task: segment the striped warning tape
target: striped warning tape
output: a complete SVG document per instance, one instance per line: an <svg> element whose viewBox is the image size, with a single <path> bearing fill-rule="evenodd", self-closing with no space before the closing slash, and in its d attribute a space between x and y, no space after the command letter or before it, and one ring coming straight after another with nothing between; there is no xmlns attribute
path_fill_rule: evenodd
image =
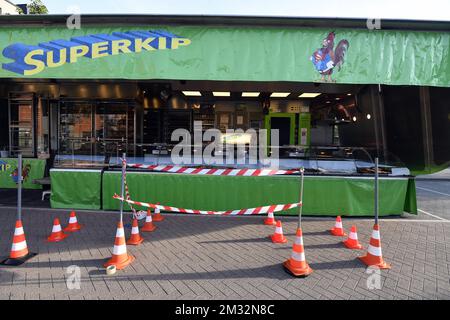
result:
<svg viewBox="0 0 450 320"><path fill-rule="evenodd" d="M146 217L146 212L137 211L133 206L132 204L128 203L127 203L129 206L135 219L141 220ZM131 196L130 195L126 178L126 172L125 170L124 176L124 180L125 196L127 200L131 200ZM127 159L122 159L122 164L126 166L127 161L125 160Z"/></svg>
<svg viewBox="0 0 450 320"><path fill-rule="evenodd" d="M131 200L131 197L129 192L128 185L126 179L126 172L124 175L124 182L125 192L125 196L127 200ZM129 206L134 216L136 217L136 211L132 204L128 203Z"/></svg>
<svg viewBox="0 0 450 320"><path fill-rule="evenodd" d="M130 200L131 198L129 192L128 185L126 179L126 170L123 177L124 180L125 196L127 200ZM133 206L129 203L128 204L134 215L136 214L136 211ZM127 164L127 163L126 159L121 159L122 161L122 166L126 166Z"/></svg>
<svg viewBox="0 0 450 320"><path fill-rule="evenodd" d="M198 168L186 167L167 165L156 165L134 164L131 163L126 166L133 168L145 169L155 171L171 173L190 174L204 175L227 176L259 176L282 175L288 175L298 173L304 169L296 170L283 170L261 169L236 169L202 168Z"/></svg>
<svg viewBox="0 0 450 320"><path fill-rule="evenodd" d="M190 214L211 215L251 215L266 214L269 212L278 212L287 210L298 207L302 205L301 203L281 204L245 209L232 210L224 211L211 211L201 210L187 209L148 203L135 201L123 198L116 194L112 197L115 199L139 206L151 208L157 208L164 211Z"/></svg>

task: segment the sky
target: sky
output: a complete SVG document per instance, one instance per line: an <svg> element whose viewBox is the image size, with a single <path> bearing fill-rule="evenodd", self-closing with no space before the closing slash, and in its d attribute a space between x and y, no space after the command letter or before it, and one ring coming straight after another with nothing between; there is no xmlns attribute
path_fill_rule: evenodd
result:
<svg viewBox="0 0 450 320"><path fill-rule="evenodd" d="M430 20L443 20L450 21L450 0L322 0L317 1L305 0L157 0L108 0L42 0L49 10L50 14L74 13L73 7L78 8L81 13L105 13L124 14L128 13L139 14L187 14L216 15L248 15L273 16L330 17L367 18ZM22 3L27 1L13 0L13 2Z"/></svg>

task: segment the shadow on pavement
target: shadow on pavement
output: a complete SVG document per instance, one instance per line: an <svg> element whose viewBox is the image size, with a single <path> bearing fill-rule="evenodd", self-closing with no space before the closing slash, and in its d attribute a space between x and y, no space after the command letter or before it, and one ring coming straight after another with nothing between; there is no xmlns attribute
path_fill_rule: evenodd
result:
<svg viewBox="0 0 450 320"><path fill-rule="evenodd" d="M261 242L265 243L267 242L271 242L271 241L268 235L267 237L261 237L242 239L235 239L225 240L221 240L203 241L197 243L201 244L222 243L257 243Z"/></svg>
<svg viewBox="0 0 450 320"><path fill-rule="evenodd" d="M310 267L314 270L325 270L346 269L351 269L359 267L364 268L366 267L356 258L349 260L332 261L330 262L313 263L309 263Z"/></svg>
<svg viewBox="0 0 450 320"><path fill-rule="evenodd" d="M49 197L45 197L44 201L42 201L42 190L22 190L22 207L46 208L50 208L50 204ZM17 204L17 189L0 189L0 206L15 207Z"/></svg>
<svg viewBox="0 0 450 320"><path fill-rule="evenodd" d="M179 273L149 274L121 274L122 271L118 271L114 276L107 276L104 269L90 270L88 278L84 277L83 272L81 276L81 281L104 281L108 279L116 281L125 281L127 282L135 280L153 281L162 280L188 280L229 279L268 278L280 280L292 279L291 276L284 272L280 272L283 268L281 263L255 268L246 268L218 271ZM62 268L79 263L80 265L101 266L106 260L93 259L91 260L67 261L53 262L53 268ZM26 279L14 281L18 284L26 281L27 285L38 284L61 283L65 283L66 281L63 277L58 279L54 278ZM0 277L0 286L10 285L11 277Z"/></svg>

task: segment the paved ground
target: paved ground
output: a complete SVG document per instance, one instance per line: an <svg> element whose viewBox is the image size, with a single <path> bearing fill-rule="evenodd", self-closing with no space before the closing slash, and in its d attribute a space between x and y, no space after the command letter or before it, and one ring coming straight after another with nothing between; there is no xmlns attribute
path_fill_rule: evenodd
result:
<svg viewBox="0 0 450 320"><path fill-rule="evenodd" d="M381 289L368 289L366 268L355 258L362 253L346 249L340 243L341 239L330 236L326 230L334 224L331 218L305 219L303 228L307 260L315 271L312 275L305 279L292 278L283 271L281 264L290 254L296 223L295 218L282 218L285 233L291 243L285 244L272 244L267 237L274 229L261 224L262 217L223 217L167 215L167 219L159 223L156 232L145 234L146 242L138 247L128 247L129 251L136 256L136 261L128 268L111 277L105 275L101 264L110 256L115 234L116 213L78 212L78 219L87 226L81 232L73 234L62 243L48 243L44 240L50 231L52 218L58 216L65 222L68 218L66 212L41 210L24 211L24 223L30 249L39 252L38 256L21 267L0 267L0 299L262 299L450 299L450 223L442 221L385 220L381 223L384 259L393 264L391 270L381 272ZM0 209L0 253L9 253L14 214L14 209ZM361 243L368 244L372 223L365 219L344 219L344 225L347 229L352 222L358 226ZM68 276L66 267L77 264L81 269L81 290L68 290L66 280Z"/></svg>
<svg viewBox="0 0 450 320"><path fill-rule="evenodd" d="M356 258L363 253L346 249L339 243L342 239L330 236L327 231L334 223L333 218L306 218L303 225L307 259L315 272L306 279L292 278L283 271L281 263L289 257L297 220L290 217L282 218L284 231L290 242L282 245L272 244L266 237L273 232L273 228L262 225L262 217L215 217L168 215L155 232L144 234L146 241L139 247L127 247L137 259L131 266L111 277L106 276L101 264L110 257L114 239L117 213L93 212L78 212L78 219L87 226L80 233L72 234L62 243L47 243L45 240L50 231L53 218L59 216L64 224L68 218L68 212L46 209L39 197L41 192L29 193L26 200L39 203L42 208L24 210L24 224L30 249L40 254L21 267L0 267L0 299L248 299L450 299L450 179L440 176L417 180L419 216L408 215L381 220L384 259L392 264L392 270L381 270L380 289L367 287L368 278L372 276ZM14 222L15 210L0 206L0 259L9 253ZM357 225L360 240L364 245L368 244L372 223L369 219L347 219L343 222L347 231L352 224ZM80 266L80 289L69 290L66 281L71 278L66 268L72 265ZM13 205L16 194L12 193L7 197ZM129 214L124 222L130 223Z"/></svg>
<svg viewBox="0 0 450 320"><path fill-rule="evenodd" d="M450 180L433 180L420 180L416 181L416 191L418 203L419 212L424 215L433 218L433 215L445 219L450 220Z"/></svg>
<svg viewBox="0 0 450 320"><path fill-rule="evenodd" d="M416 178L419 179L433 180L438 179L443 179L450 180L450 167L448 168L432 174L422 175L417 176Z"/></svg>

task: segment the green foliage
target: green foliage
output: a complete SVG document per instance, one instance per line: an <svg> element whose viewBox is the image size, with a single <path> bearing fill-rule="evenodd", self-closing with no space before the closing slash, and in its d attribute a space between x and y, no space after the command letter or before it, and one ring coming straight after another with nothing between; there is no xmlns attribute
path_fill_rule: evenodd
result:
<svg viewBox="0 0 450 320"><path fill-rule="evenodd" d="M48 10L46 6L43 4L41 0L33 0L29 3L28 8L28 13L31 14L48 14Z"/></svg>

